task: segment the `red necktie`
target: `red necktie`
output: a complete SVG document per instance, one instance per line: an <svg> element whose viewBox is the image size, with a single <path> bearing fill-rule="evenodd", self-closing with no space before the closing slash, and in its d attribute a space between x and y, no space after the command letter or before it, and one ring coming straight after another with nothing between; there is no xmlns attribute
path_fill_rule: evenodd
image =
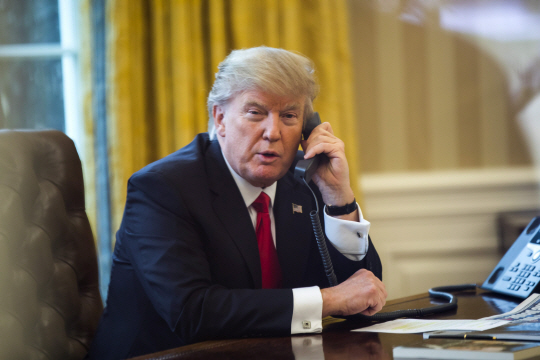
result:
<svg viewBox="0 0 540 360"><path fill-rule="evenodd" d="M271 220L268 212L270 199L266 193L262 192L259 196L252 204L252 205L257 212L256 233L258 244L261 264L262 280L262 288L266 289L281 288L281 272L276 251L273 240L271 230Z"/></svg>

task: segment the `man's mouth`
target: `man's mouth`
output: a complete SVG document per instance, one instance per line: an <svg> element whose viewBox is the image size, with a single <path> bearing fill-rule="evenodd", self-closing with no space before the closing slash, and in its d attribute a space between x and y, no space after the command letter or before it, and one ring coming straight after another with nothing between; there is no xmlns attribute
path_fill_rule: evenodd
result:
<svg viewBox="0 0 540 360"><path fill-rule="evenodd" d="M259 155L261 155L265 157L273 158L274 157L278 157L278 154L272 151L262 151L264 152L260 152Z"/></svg>
<svg viewBox="0 0 540 360"><path fill-rule="evenodd" d="M259 155L263 158L267 160L271 160L279 157L279 156L276 152L270 151L262 151L264 152L259 152L258 155Z"/></svg>

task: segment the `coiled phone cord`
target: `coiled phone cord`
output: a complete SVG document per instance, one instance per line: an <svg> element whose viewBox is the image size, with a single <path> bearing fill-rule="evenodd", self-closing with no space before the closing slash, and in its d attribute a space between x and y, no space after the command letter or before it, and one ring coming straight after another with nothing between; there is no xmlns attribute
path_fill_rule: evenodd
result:
<svg viewBox="0 0 540 360"><path fill-rule="evenodd" d="M461 285L454 285L437 287L429 289L428 291L431 298L439 298L448 300L448 303L428 307L420 309L413 309L399 310L390 312L378 313L370 316L361 314L350 315L342 317L350 320L371 321L387 321L405 317L421 317L456 309L457 307L457 298L448 292L453 291L459 291L476 289L476 284L463 284Z"/></svg>
<svg viewBox="0 0 540 360"><path fill-rule="evenodd" d="M338 285L337 279L334 271L332 263L326 244L325 236L322 227L319 216L319 208L317 199L313 191L304 178L302 178L305 184L311 191L315 200L316 210L310 211L310 216L315 236L323 264L326 275L330 284L330 286L334 286Z"/></svg>
<svg viewBox="0 0 540 360"><path fill-rule="evenodd" d="M449 303L436 305L420 309L411 309L380 313L375 314L371 316L360 314L345 316L342 317L350 320L373 321L387 321L405 317L420 317L430 315L455 309L457 308L457 299L448 292L455 291L471 290L476 289L476 284L464 284L460 285L443 286L433 288L428 291L431 298L447 299ZM310 216L317 243L324 267L325 272L331 287L338 285L337 279L333 267L332 262L326 244L325 236L320 222L318 201L313 191L304 178L301 179L310 190L315 200L316 210L310 211Z"/></svg>

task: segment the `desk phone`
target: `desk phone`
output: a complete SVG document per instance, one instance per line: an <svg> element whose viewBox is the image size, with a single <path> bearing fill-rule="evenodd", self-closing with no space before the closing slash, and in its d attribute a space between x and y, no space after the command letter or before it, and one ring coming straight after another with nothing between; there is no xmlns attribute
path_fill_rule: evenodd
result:
<svg viewBox="0 0 540 360"><path fill-rule="evenodd" d="M486 281L482 284L481 288L525 299L533 292L540 292L540 216L533 219L519 236L488 277Z"/></svg>

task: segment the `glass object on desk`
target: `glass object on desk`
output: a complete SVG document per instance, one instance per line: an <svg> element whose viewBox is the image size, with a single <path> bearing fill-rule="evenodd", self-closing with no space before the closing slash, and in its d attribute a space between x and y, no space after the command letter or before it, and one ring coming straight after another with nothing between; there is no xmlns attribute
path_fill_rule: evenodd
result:
<svg viewBox="0 0 540 360"><path fill-rule="evenodd" d="M62 64L60 59L28 58L30 59L0 58L0 128L56 129L65 132Z"/></svg>

